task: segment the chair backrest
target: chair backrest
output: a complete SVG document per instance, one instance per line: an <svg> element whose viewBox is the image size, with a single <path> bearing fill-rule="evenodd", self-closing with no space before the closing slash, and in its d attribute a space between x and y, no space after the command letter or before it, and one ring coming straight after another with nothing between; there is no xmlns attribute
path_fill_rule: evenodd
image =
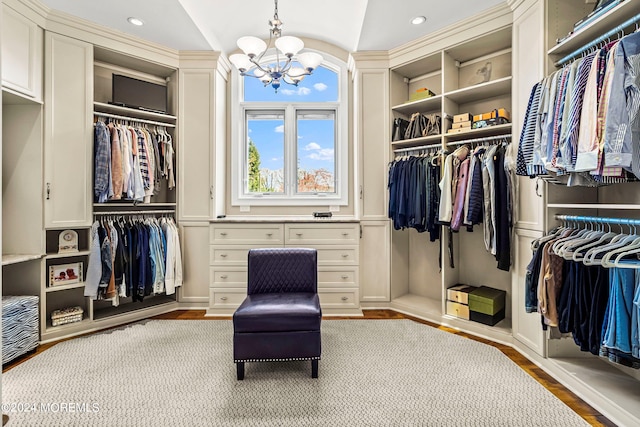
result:
<svg viewBox="0 0 640 427"><path fill-rule="evenodd" d="M248 294L302 292L317 293L317 249L301 248L261 248L259 249L251 249L248 254Z"/></svg>

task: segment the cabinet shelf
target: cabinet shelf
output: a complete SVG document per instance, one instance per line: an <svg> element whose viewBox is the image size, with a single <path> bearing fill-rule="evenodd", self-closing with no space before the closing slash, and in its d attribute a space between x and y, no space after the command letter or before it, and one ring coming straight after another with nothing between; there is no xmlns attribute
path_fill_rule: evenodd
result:
<svg viewBox="0 0 640 427"><path fill-rule="evenodd" d="M155 203L157 202L149 203L137 203L129 202L131 203L116 202L111 203L93 203L93 207L100 208L117 207L121 208L122 207L128 207L143 208L147 207L151 208L168 207L176 207L177 205L175 202L171 203Z"/></svg>
<svg viewBox="0 0 640 427"><path fill-rule="evenodd" d="M434 299L414 294L407 293L399 297L392 299L391 304L391 308L395 309L401 312L417 315L436 322L439 322L442 315L442 302L438 299Z"/></svg>
<svg viewBox="0 0 640 427"><path fill-rule="evenodd" d="M458 104L461 104L473 102L501 95L511 95L511 87L512 79L511 75L506 77L468 87L462 88L445 94L446 98L451 100Z"/></svg>
<svg viewBox="0 0 640 427"><path fill-rule="evenodd" d="M59 253L49 253L45 255L45 259L58 259L71 257L75 257L88 255L90 254L90 250L82 250L77 252Z"/></svg>
<svg viewBox="0 0 640 427"><path fill-rule="evenodd" d="M141 302L122 302L118 307L111 306L100 308L95 308L96 301L93 302L94 305L93 314L94 321L104 320L134 312L140 312L145 309L152 308L162 305L176 303L175 295L171 296L164 295L148 296Z"/></svg>
<svg viewBox="0 0 640 427"><path fill-rule="evenodd" d="M460 142L468 139L472 139L486 137L491 136L510 135L511 130L512 126L510 122L506 124L486 127L485 128L473 129L467 132L448 134L444 135L445 143L449 143Z"/></svg>
<svg viewBox="0 0 640 427"><path fill-rule="evenodd" d="M67 284L68 285L53 286L47 287L45 290L46 293L54 292L63 291L71 289L83 288L85 286L85 282L77 282L79 283Z"/></svg>
<svg viewBox="0 0 640 427"><path fill-rule="evenodd" d="M415 146L424 145L439 144L441 140L442 135L434 135L430 136L423 137L396 141L392 142L391 145L393 149L405 148L409 148Z"/></svg>
<svg viewBox="0 0 640 427"><path fill-rule="evenodd" d="M94 102L94 111L97 112L129 116L132 120L139 119L161 121L167 122L167 124L172 124L177 120L176 116L165 114L142 110L99 102Z"/></svg>
<svg viewBox="0 0 640 427"><path fill-rule="evenodd" d="M420 112L433 111L440 111L442 104L442 95L436 95L431 97L405 103L394 106L392 108L393 111L409 116L414 113L420 111Z"/></svg>
<svg viewBox="0 0 640 427"><path fill-rule="evenodd" d="M68 330L69 333L76 329L81 330L87 327L90 322L90 318L86 317L86 311L83 315L83 320L80 321L57 326L52 326L50 317L48 318L46 324L46 328L47 332L56 332Z"/></svg>
<svg viewBox="0 0 640 427"><path fill-rule="evenodd" d="M21 263L29 261L41 259L45 254L2 254L2 266Z"/></svg>
<svg viewBox="0 0 640 427"><path fill-rule="evenodd" d="M592 41L596 37L610 30L623 23L628 19L636 14L640 13L640 2L631 0L625 0L622 3L595 19L584 27L578 30L565 40L548 50L548 55L555 55L568 54Z"/></svg>
<svg viewBox="0 0 640 427"><path fill-rule="evenodd" d="M605 204L583 203L568 203L564 204L560 203L556 203L552 204L547 204L548 208L575 209L592 209L615 210L640 210L640 205L634 204Z"/></svg>

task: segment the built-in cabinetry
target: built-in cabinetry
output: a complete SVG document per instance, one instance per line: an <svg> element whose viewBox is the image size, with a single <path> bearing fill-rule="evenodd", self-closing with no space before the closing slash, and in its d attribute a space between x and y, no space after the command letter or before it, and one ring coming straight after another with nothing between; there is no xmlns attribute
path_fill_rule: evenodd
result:
<svg viewBox="0 0 640 427"><path fill-rule="evenodd" d="M618 425L638 425L640 421L640 372L609 362L606 358L594 356L587 352L581 352L570 336L559 339L553 334L541 330L539 313L526 313L524 307L524 279L527 265L531 259L531 242L559 223L554 217L559 214L622 218L640 218L640 191L637 183L618 184L600 188L571 187L549 184L524 177L519 180L519 202L515 233L515 265L513 279L514 303L513 335L521 350L560 381ZM640 0L626 0L567 37L576 23L592 11L595 5L579 0L521 1L514 13L514 135L519 136L529 95L534 84L557 69L556 63L568 58L591 42L600 39L602 35L640 13ZM617 38L622 31L617 29L611 39ZM626 30L632 32L636 28L631 24ZM560 44L556 41L565 38Z"/></svg>
<svg viewBox="0 0 640 427"><path fill-rule="evenodd" d="M43 29L31 20L3 3L2 8L3 19L2 32L2 84L3 90L16 93L35 101L42 101L43 75Z"/></svg>
<svg viewBox="0 0 640 427"><path fill-rule="evenodd" d="M210 245L209 254L210 276L210 295L208 315L231 315L246 297L247 281L247 260L248 252L251 248L272 247L296 247L315 248L318 253L318 292L324 315L360 315L358 279L359 269L359 226L357 222L315 221L259 222L215 221L210 225Z"/></svg>
<svg viewBox="0 0 640 427"><path fill-rule="evenodd" d="M391 63L390 82L391 119L401 117L409 120L413 113L434 114L444 118L441 134L393 142L389 133L388 142L393 154L401 155L409 151L419 153L425 149L453 151L461 144L482 142L483 138L498 137L508 140L511 136L512 128L510 123L456 133L445 133L451 122L445 118L464 113L478 115L499 108L512 109L511 87L512 83L512 31L510 18L506 23L499 19L483 27L484 31L456 44L443 46L410 61L395 65ZM472 234L463 229L450 235L444 230L440 241L430 242L427 233L419 233L414 230L394 230L391 234L391 304L392 308L444 324L492 337L501 341L509 341L511 337L511 303L507 300L506 319L492 327L446 315L446 288L460 283L477 286L483 285L503 290L511 295L511 273L496 269L496 258L485 250L482 227L476 227ZM410 94L423 87L435 92L434 96L416 101L408 102ZM453 249L451 261L448 254L451 244Z"/></svg>
<svg viewBox="0 0 640 427"><path fill-rule="evenodd" d="M43 172L41 167L43 160L43 125L42 84L43 30L34 22L3 3L2 8L2 110L2 295L31 295L40 297L41 276L41 260L45 252L45 245L43 233Z"/></svg>

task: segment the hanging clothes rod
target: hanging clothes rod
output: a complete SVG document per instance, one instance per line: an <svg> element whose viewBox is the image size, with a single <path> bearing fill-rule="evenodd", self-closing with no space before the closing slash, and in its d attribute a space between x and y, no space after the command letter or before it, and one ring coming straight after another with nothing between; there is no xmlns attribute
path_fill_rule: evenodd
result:
<svg viewBox="0 0 640 427"><path fill-rule="evenodd" d="M94 112L94 116L105 117L123 120L134 122L149 124L160 126L176 128L175 124L166 123L162 122L158 122L149 120L133 118L125 116L116 115L108 113Z"/></svg>
<svg viewBox="0 0 640 427"><path fill-rule="evenodd" d="M555 215L555 219L560 221L575 222L582 222L593 223L606 224L627 225L640 226L640 220L629 219L619 218L611 218L595 217L583 216L561 215Z"/></svg>
<svg viewBox="0 0 640 427"><path fill-rule="evenodd" d="M442 146L439 142L438 144L425 145L421 146L411 147L399 149L394 149L394 153L407 152L412 151L416 151L428 149L438 148L442 148Z"/></svg>
<svg viewBox="0 0 640 427"><path fill-rule="evenodd" d="M469 143L481 142L485 142L504 139L511 139L511 134L502 134L504 135L490 136L481 138L477 138L458 141L453 142L446 144L449 145L461 145Z"/></svg>
<svg viewBox="0 0 640 427"><path fill-rule="evenodd" d="M603 35L594 40L571 53L561 59L555 63L555 67L560 67L574 58L578 56L596 46L600 43L606 40L612 36L622 31L623 32L625 28L639 22L640 20L640 14L638 14L633 17L609 31Z"/></svg>
<svg viewBox="0 0 640 427"><path fill-rule="evenodd" d="M175 211L171 210L150 210L146 211L114 211L98 212L94 212L94 215L129 215L136 216L143 215L166 214L175 214Z"/></svg>

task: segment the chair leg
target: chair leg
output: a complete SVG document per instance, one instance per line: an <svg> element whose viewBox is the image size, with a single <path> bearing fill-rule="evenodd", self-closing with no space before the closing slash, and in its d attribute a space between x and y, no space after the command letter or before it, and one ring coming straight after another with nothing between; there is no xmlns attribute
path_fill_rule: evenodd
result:
<svg viewBox="0 0 640 427"><path fill-rule="evenodd" d="M311 359L312 369L312 378L318 378L318 362L320 362L316 359L312 360Z"/></svg>
<svg viewBox="0 0 640 427"><path fill-rule="evenodd" d="M237 373L237 380L243 380L244 378L244 362L238 362L236 363Z"/></svg>

